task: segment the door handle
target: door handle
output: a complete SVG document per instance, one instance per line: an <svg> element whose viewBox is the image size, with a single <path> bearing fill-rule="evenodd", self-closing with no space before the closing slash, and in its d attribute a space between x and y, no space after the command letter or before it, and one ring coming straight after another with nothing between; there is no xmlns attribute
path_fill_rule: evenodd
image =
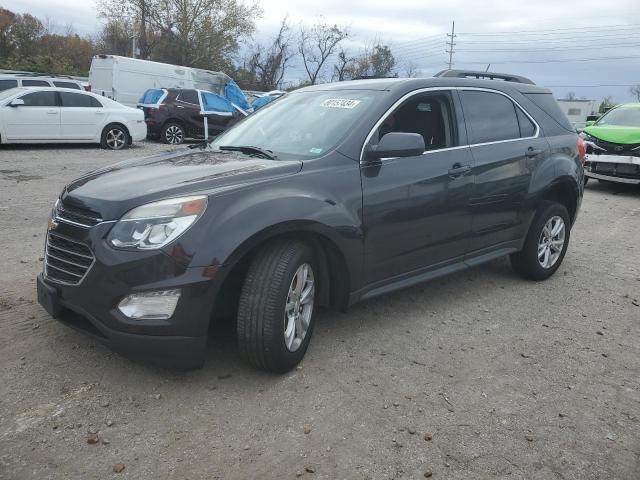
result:
<svg viewBox="0 0 640 480"><path fill-rule="evenodd" d="M538 149L533 148L535 147L529 147L525 153L526 157L531 158L541 154L542 152L542 150Z"/></svg>
<svg viewBox="0 0 640 480"><path fill-rule="evenodd" d="M459 163L457 163L452 166L452 168L448 170L448 175L453 178L456 178L462 176L471 170L471 165L462 165Z"/></svg>
<svg viewBox="0 0 640 480"><path fill-rule="evenodd" d="M52 115L58 114L58 111L56 110L49 110L45 113Z"/></svg>
<svg viewBox="0 0 640 480"><path fill-rule="evenodd" d="M177 108L181 108L182 109L186 107L180 105L176 105Z"/></svg>
<svg viewBox="0 0 640 480"><path fill-rule="evenodd" d="M104 112L100 111L96 111L95 114L98 115L104 115Z"/></svg>

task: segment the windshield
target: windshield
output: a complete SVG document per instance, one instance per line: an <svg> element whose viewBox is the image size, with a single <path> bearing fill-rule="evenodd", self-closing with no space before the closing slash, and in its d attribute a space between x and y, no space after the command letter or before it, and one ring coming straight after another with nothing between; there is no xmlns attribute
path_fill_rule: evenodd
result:
<svg viewBox="0 0 640 480"><path fill-rule="evenodd" d="M342 91L319 91L291 93L264 107L233 128L216 138L212 144L214 148L222 146L251 146L271 151L278 157L292 156L310 158L321 156L334 148L351 129L381 92L364 90L344 90Z"/></svg>
<svg viewBox="0 0 640 480"><path fill-rule="evenodd" d="M17 87L18 88L13 88L6 90L0 92L0 101L1 101L9 97L14 95L22 90L24 90L23 88Z"/></svg>
<svg viewBox="0 0 640 480"><path fill-rule="evenodd" d="M613 125L617 126L640 127L640 107L622 107L611 110L606 114L594 125L601 126Z"/></svg>

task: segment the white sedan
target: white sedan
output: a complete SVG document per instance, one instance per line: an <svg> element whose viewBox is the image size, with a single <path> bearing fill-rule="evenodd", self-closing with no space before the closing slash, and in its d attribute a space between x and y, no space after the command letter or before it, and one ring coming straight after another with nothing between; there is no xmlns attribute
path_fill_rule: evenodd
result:
<svg viewBox="0 0 640 480"><path fill-rule="evenodd" d="M35 88L15 88L0 92L0 143L99 143L104 148L115 150L126 148L131 142L145 139L147 131L142 110L127 107L114 101L98 95L73 89L39 87Z"/></svg>

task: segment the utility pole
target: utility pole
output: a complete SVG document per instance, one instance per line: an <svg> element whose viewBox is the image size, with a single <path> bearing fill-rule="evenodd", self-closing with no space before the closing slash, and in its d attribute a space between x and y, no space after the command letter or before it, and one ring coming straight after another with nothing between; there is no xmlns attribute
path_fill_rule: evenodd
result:
<svg viewBox="0 0 640 480"><path fill-rule="evenodd" d="M447 51L445 52L449 54L449 58L448 67L451 71L453 62L452 61L454 51L453 47L457 44L453 42L456 36L455 32L455 21L452 22L452 27L451 34L446 34L449 39L448 42L448 47L449 47Z"/></svg>

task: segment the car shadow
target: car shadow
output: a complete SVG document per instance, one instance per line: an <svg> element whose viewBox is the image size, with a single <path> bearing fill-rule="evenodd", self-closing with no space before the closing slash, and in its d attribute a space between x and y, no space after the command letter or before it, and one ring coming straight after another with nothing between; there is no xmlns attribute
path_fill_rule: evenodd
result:
<svg viewBox="0 0 640 480"><path fill-rule="evenodd" d="M636 185L613 182L598 182L591 180L585 187L585 195L590 191L598 191L615 195L619 195L631 197L636 197L640 196L640 184Z"/></svg>

